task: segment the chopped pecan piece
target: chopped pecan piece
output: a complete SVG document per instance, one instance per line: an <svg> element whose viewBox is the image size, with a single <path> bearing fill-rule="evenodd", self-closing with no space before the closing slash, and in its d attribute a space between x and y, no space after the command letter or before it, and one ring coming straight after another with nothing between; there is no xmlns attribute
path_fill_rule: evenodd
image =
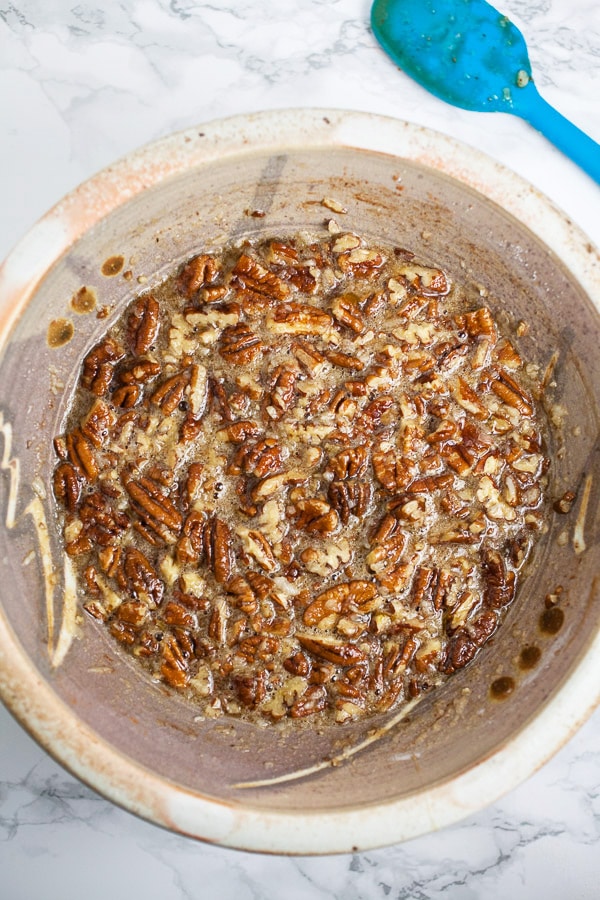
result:
<svg viewBox="0 0 600 900"><path fill-rule="evenodd" d="M379 542L375 546L366 557L365 561L369 569L380 581L384 580L392 573L397 571L402 564L404 554L407 544L407 536L404 532L400 531Z"/></svg>
<svg viewBox="0 0 600 900"><path fill-rule="evenodd" d="M327 351L326 357L332 364L345 369L352 369L360 371L364 368L364 363L356 356L338 351Z"/></svg>
<svg viewBox="0 0 600 900"><path fill-rule="evenodd" d="M247 580L240 575L237 575L226 584L226 589L229 594L234 597L234 605L247 615L254 615L258 612L259 606L259 600L252 587Z"/></svg>
<svg viewBox="0 0 600 900"><path fill-rule="evenodd" d="M290 710L290 714L292 718L305 718L318 712L326 708L327 704L327 696L326 689L319 685L313 685L308 688L293 704Z"/></svg>
<svg viewBox="0 0 600 900"><path fill-rule="evenodd" d="M416 291L427 296L430 295L437 295L442 296L449 293L451 285L449 280L444 272L440 269L418 265L411 262L398 268L398 274Z"/></svg>
<svg viewBox="0 0 600 900"><path fill-rule="evenodd" d="M252 475L263 480L266 476L281 472L286 457L282 448L276 438L267 438L251 444L242 444L234 454L227 468L229 474L237 475L242 474Z"/></svg>
<svg viewBox="0 0 600 900"><path fill-rule="evenodd" d="M237 534L242 540L246 553L251 557L267 572L272 572L279 566L273 552L273 548L264 534L258 530L253 530L240 526L237 530Z"/></svg>
<svg viewBox="0 0 600 900"><path fill-rule="evenodd" d="M143 626L148 616L148 606L140 600L129 600L123 602L117 610L116 617L121 621L135 628L139 628Z"/></svg>
<svg viewBox="0 0 600 900"><path fill-rule="evenodd" d="M306 340L298 339L292 343L291 350L300 365L310 374L317 377L323 370L327 361L326 357L310 343Z"/></svg>
<svg viewBox="0 0 600 900"><path fill-rule="evenodd" d="M455 479L451 473L439 473L441 474L427 476L415 479L408 487L407 491L411 493L428 493L439 490L446 490L453 487Z"/></svg>
<svg viewBox="0 0 600 900"><path fill-rule="evenodd" d="M277 366L270 374L270 387L263 403L267 421L279 421L293 404L296 397L296 384L299 374L296 370L283 366Z"/></svg>
<svg viewBox="0 0 600 900"><path fill-rule="evenodd" d="M311 669L311 664L306 654L301 651L299 651L284 661L283 664L284 668L293 675L297 676L306 677L310 675Z"/></svg>
<svg viewBox="0 0 600 900"><path fill-rule="evenodd" d="M218 436L229 442L243 444L249 438L253 438L258 437L261 433L261 428L256 422L249 420L235 422L218 432Z"/></svg>
<svg viewBox="0 0 600 900"><path fill-rule="evenodd" d="M484 420L489 417L489 411L481 401L478 395L474 389L470 387L466 380L462 376L458 376L453 386L453 395L459 405L468 412L474 415L476 418Z"/></svg>
<svg viewBox="0 0 600 900"><path fill-rule="evenodd" d="M457 326L466 330L470 337L484 337L495 343L497 336L497 331L491 310L487 307L483 307L478 309L455 317Z"/></svg>
<svg viewBox="0 0 600 900"><path fill-rule="evenodd" d="M309 533L317 533L323 535L329 535L335 533L339 526L339 518L337 512L326 502L313 497L312 499L300 500L295 503L296 515L295 519L297 527Z"/></svg>
<svg viewBox="0 0 600 900"><path fill-rule="evenodd" d="M382 266L384 262L383 256L377 251L358 247L342 253L338 258L338 264L342 272L350 274L355 277L366 277L370 278L374 277Z"/></svg>
<svg viewBox="0 0 600 900"><path fill-rule="evenodd" d="M360 423L361 427L372 431L380 429L382 425L389 425L394 421L395 415L395 400L391 395L383 394L373 400L365 406L360 417Z"/></svg>
<svg viewBox="0 0 600 900"><path fill-rule="evenodd" d="M315 293L317 286L317 281L309 266L287 265L274 265L273 270L282 280L291 284L299 291L303 293L310 294Z"/></svg>

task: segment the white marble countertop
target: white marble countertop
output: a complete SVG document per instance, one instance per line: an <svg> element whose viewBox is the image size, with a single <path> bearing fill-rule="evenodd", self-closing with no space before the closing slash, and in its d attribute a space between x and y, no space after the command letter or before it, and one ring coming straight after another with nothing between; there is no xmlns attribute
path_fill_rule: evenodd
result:
<svg viewBox="0 0 600 900"><path fill-rule="evenodd" d="M368 27L369 0L123 0L101 4L60 0L9 0L0 7L0 197L0 259L54 201L100 168L153 138L218 117L268 108L307 106L360 109L404 118L450 134L494 156L543 190L600 245L599 188L525 123L506 115L482 115L451 109L409 81L380 51ZM600 711L543 770L500 802L457 825L396 847L349 856L291 859L248 854L207 846L158 829L107 803L53 762L0 706L0 897L4 900L143 897L147 900L344 898L420 898L585 900L600 897ZM501 6L527 35L536 83L547 100L600 142L600 5L594 0L505 0Z"/></svg>

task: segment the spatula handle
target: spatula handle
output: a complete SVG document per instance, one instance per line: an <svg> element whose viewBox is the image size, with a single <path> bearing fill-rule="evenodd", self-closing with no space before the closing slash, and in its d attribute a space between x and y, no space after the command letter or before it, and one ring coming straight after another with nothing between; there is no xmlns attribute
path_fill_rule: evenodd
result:
<svg viewBox="0 0 600 900"><path fill-rule="evenodd" d="M513 111L526 120L538 130L566 155L596 181L600 185L600 145L582 131L544 100L532 83L520 91Z"/></svg>

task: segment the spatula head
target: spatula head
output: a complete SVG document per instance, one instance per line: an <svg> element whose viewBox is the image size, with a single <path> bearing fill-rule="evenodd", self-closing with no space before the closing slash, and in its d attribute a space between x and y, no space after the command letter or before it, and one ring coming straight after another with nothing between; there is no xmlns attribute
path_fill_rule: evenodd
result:
<svg viewBox="0 0 600 900"><path fill-rule="evenodd" d="M473 111L497 111L514 112L520 90L531 80L531 68L523 35L507 18L484 0L375 0L372 8L371 21L375 36L389 56L409 75L436 96L456 106Z"/></svg>

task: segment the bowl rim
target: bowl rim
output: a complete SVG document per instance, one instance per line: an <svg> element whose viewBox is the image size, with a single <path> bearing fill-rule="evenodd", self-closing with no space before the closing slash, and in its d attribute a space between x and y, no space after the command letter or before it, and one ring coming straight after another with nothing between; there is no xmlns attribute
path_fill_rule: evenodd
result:
<svg viewBox="0 0 600 900"><path fill-rule="evenodd" d="M600 702L600 630L563 684L530 721L488 758L450 780L404 798L348 810L277 812L210 799L162 778L115 749L81 721L44 680L20 644L0 606L0 698L38 743L69 771L116 804L156 824L188 836L244 850L292 854L343 853L389 845L441 828L485 807L526 779L566 743ZM425 165L472 188L517 218L559 257L600 312L600 267L597 254L588 237L541 192L491 157L448 136L416 124L372 113L325 109L279 109L221 119L169 135L139 149L96 174L67 195L33 226L0 266L0 351L47 270L81 235L116 208L164 180L194 167L249 153L279 153L284 149L345 147L386 154ZM2 467L9 463L5 433Z"/></svg>

